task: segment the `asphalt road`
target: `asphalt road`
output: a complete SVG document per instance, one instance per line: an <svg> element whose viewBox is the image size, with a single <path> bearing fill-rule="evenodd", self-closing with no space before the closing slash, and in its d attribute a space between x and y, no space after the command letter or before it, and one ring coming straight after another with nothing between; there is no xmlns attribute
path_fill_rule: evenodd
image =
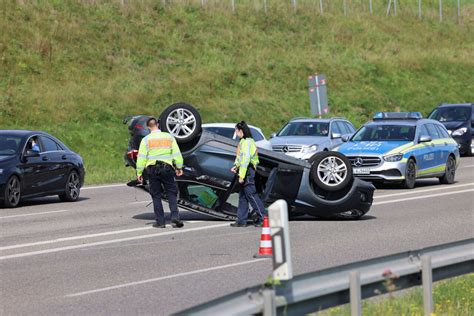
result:
<svg viewBox="0 0 474 316"><path fill-rule="evenodd" d="M253 227L243 228L230 228L228 222L218 221L185 211L181 214L186 223L184 228L155 229L151 227L154 218L151 206L147 206L149 198L145 193L122 185L83 188L80 201L75 203L62 203L55 197L34 200L17 209L0 209L0 315L30 314L35 315L169 314L241 289L263 283L271 273L271 260L257 260L252 257L258 250L261 229ZM374 207L361 221L318 220L307 218L291 221L290 228L294 273L299 274L337 265L407 250L474 237L474 158L463 158L457 173L457 182L452 185L439 185L437 180L421 180L415 190L402 190L395 187L385 187L376 191Z"/></svg>

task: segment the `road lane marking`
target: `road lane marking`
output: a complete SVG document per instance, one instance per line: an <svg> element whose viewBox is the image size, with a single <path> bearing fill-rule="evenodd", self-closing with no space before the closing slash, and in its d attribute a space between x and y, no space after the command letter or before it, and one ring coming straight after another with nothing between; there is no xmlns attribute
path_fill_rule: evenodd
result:
<svg viewBox="0 0 474 316"><path fill-rule="evenodd" d="M374 196L374 199L386 198L387 197L400 196L408 194L414 194L428 192L435 191L439 190L452 189L469 186L473 186L474 184L474 183L467 183L469 184L453 185L444 185L434 188L422 190L414 190L406 191L399 193L389 194L378 196Z"/></svg>
<svg viewBox="0 0 474 316"><path fill-rule="evenodd" d="M14 218L18 217L22 217L38 215L50 214L55 213L68 212L71 210L59 210L55 211L41 212L35 213L21 214L17 215L13 215L0 217L0 219Z"/></svg>
<svg viewBox="0 0 474 316"><path fill-rule="evenodd" d="M141 228L136 228L116 231L112 231L100 233L84 235L67 237L50 240L22 244L0 247L0 250L5 250L21 248L55 243L67 241L71 241L75 240L91 238L106 236L110 235L126 233L132 232L139 231L154 229L153 227L139 227Z"/></svg>
<svg viewBox="0 0 474 316"><path fill-rule="evenodd" d="M22 253L11 255L1 256L0 261L10 259L32 256L38 255L58 252L95 246L129 241L163 236L204 230L223 227L230 225L227 221L225 224L212 225L208 226L204 226L193 228L176 230L165 232L130 237L103 241L63 247L49 249L37 251Z"/></svg>
<svg viewBox="0 0 474 316"><path fill-rule="evenodd" d="M101 189L106 188L122 187L126 187L126 184L124 183L122 184L116 184L106 185L94 186L90 186L82 187L81 190Z"/></svg>
<svg viewBox="0 0 474 316"><path fill-rule="evenodd" d="M474 167L474 165L468 165L464 166L462 165L457 169L464 168L470 168Z"/></svg>
<svg viewBox="0 0 474 316"><path fill-rule="evenodd" d="M434 194L421 196L408 198L399 199L386 201L378 202L373 203L372 205L378 205L394 203L407 201L414 200L429 198L434 197L438 197L448 195L470 192L474 191L474 189L469 189L465 190L450 192Z"/></svg>
<svg viewBox="0 0 474 316"><path fill-rule="evenodd" d="M145 201L141 201L131 202L128 204L132 205L139 204L152 203L152 200L149 200Z"/></svg>
<svg viewBox="0 0 474 316"><path fill-rule="evenodd" d="M92 294L118 289L134 286L146 284L154 282L192 275L202 273L234 267L239 266L245 265L261 261L265 261L268 259L254 259L247 261L241 262L214 267L197 270L181 273L155 278L133 282L107 287L66 295L65 297L75 297L87 295Z"/></svg>

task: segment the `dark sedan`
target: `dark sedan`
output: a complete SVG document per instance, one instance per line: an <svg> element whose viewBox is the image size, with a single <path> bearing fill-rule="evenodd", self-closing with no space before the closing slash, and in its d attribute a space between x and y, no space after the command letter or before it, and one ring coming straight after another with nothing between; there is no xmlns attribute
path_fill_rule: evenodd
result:
<svg viewBox="0 0 474 316"><path fill-rule="evenodd" d="M0 203L7 207L17 207L22 200L29 198L52 195L58 195L62 201L72 202L78 200L80 193L80 189L83 185L85 172L82 157L68 148L60 140L44 132L20 130L0 130Z"/></svg>

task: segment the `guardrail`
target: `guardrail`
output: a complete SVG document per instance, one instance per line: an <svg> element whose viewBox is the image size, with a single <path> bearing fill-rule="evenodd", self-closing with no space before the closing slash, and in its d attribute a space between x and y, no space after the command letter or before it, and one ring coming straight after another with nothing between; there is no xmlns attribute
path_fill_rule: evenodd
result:
<svg viewBox="0 0 474 316"><path fill-rule="evenodd" d="M318 311L351 302L351 315L361 315L361 300L367 298L386 293L404 289L423 284L424 314L429 316L433 311L432 282L474 272L474 238L455 242L427 248L395 254L340 266L297 276L287 281L281 281L279 285L264 285L242 290L215 300L183 311L177 314L190 315L246 315L253 314L274 315L278 314L293 315L300 315Z"/></svg>

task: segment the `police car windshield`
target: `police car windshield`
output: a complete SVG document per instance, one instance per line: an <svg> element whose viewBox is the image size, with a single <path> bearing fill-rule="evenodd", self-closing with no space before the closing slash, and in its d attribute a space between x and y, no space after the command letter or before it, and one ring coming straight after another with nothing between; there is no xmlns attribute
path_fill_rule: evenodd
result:
<svg viewBox="0 0 474 316"><path fill-rule="evenodd" d="M361 128L353 137L350 141L413 141L415 134L415 126L409 125L367 125Z"/></svg>
<svg viewBox="0 0 474 316"><path fill-rule="evenodd" d="M446 107L438 108L433 111L429 117L430 119L434 119L441 122L462 121L468 121L471 115L471 111L470 107L463 106L453 107Z"/></svg>
<svg viewBox="0 0 474 316"><path fill-rule="evenodd" d="M290 122L279 132L277 136L327 136L329 129L329 123L325 122Z"/></svg>
<svg viewBox="0 0 474 316"><path fill-rule="evenodd" d="M18 151L21 140L21 137L17 136L9 135L0 135L0 156L7 156L16 154Z"/></svg>

